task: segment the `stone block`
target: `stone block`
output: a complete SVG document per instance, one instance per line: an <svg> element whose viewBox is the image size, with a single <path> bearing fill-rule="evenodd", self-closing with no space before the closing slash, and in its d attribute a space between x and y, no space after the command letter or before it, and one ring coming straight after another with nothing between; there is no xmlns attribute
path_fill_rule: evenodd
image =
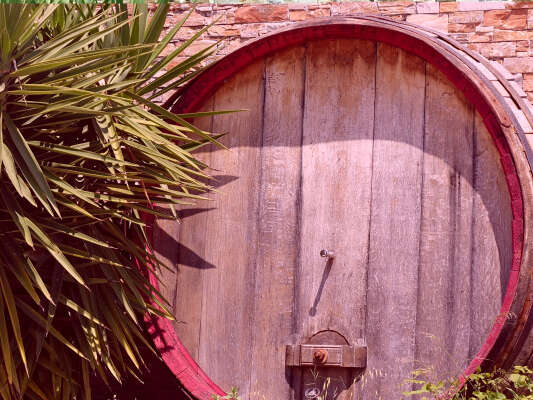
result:
<svg viewBox="0 0 533 400"><path fill-rule="evenodd" d="M449 1L447 2L440 2L440 12L443 13L447 13L456 12L458 9L458 3L454 1Z"/></svg>
<svg viewBox="0 0 533 400"><path fill-rule="evenodd" d="M474 43L488 43L492 41L492 33L488 32L489 33L474 33L469 35L468 37L468 41Z"/></svg>
<svg viewBox="0 0 533 400"><path fill-rule="evenodd" d="M477 23L458 24L454 24L450 23L448 26L448 32L455 33L466 33L477 32L476 26L477 28Z"/></svg>
<svg viewBox="0 0 533 400"><path fill-rule="evenodd" d="M484 18L483 11L471 11L467 12L456 12L449 15L449 23L482 23Z"/></svg>
<svg viewBox="0 0 533 400"><path fill-rule="evenodd" d="M533 74L529 74L527 73L523 75L523 90L527 92L533 92Z"/></svg>
<svg viewBox="0 0 533 400"><path fill-rule="evenodd" d="M517 57L505 58L503 63L504 67L508 69L511 73L533 73L533 59L532 55L527 57Z"/></svg>
<svg viewBox="0 0 533 400"><path fill-rule="evenodd" d="M438 14L440 11L439 3L437 2L418 2L420 3L416 3L416 12L419 14Z"/></svg>
<svg viewBox="0 0 533 400"><path fill-rule="evenodd" d="M428 14L414 14L412 15L408 15L406 21L412 23L417 24L422 26L432 28L441 32L448 33L448 15Z"/></svg>
<svg viewBox="0 0 533 400"><path fill-rule="evenodd" d="M357 13L378 13L378 8L377 3L365 1L359 2L339 2L331 3L331 15L343 15Z"/></svg>
<svg viewBox="0 0 533 400"><path fill-rule="evenodd" d="M286 21L289 17L289 12L287 4L281 5L276 5L262 4L260 5L246 6L236 9L234 15L234 23L250 23L265 22Z"/></svg>
<svg viewBox="0 0 533 400"><path fill-rule="evenodd" d="M502 1L489 1L485 2L475 1L462 1L457 3L458 11L471 11L488 10L505 9L506 2Z"/></svg>
<svg viewBox="0 0 533 400"><path fill-rule="evenodd" d="M516 42L501 42L497 43L490 43L490 50L489 57L493 58L494 57L514 57L516 54Z"/></svg>
<svg viewBox="0 0 533 400"><path fill-rule="evenodd" d="M211 37L221 37L240 36L240 31L238 26L234 25L215 25L208 29L208 35Z"/></svg>
<svg viewBox="0 0 533 400"><path fill-rule="evenodd" d="M506 8L515 9L529 9L533 8L533 2L530 0L526 0L528 1L511 1L506 4Z"/></svg>
<svg viewBox="0 0 533 400"><path fill-rule="evenodd" d="M506 41L511 41L528 40L529 38L529 33L526 31L501 30L497 29L494 32L493 41L497 42Z"/></svg>
<svg viewBox="0 0 533 400"><path fill-rule="evenodd" d="M291 21L303 21L316 18L325 17L330 17L330 9L322 8L318 8L313 10L299 10L289 11L289 17Z"/></svg>
<svg viewBox="0 0 533 400"><path fill-rule="evenodd" d="M476 32L481 33L485 33L494 32L494 27L490 26L477 25L475 29Z"/></svg>
<svg viewBox="0 0 533 400"><path fill-rule="evenodd" d="M488 58L490 57L490 48L488 48L482 43L469 43L468 46L468 48L482 55L483 57Z"/></svg>
<svg viewBox="0 0 533 400"><path fill-rule="evenodd" d="M387 14L416 14L416 6L414 1L382 1L378 3L378 9L380 13Z"/></svg>
<svg viewBox="0 0 533 400"><path fill-rule="evenodd" d="M450 37L459 42L464 43L468 42L470 34L464 33L449 33Z"/></svg>
<svg viewBox="0 0 533 400"><path fill-rule="evenodd" d="M215 40L197 40L187 47L181 54L182 55L186 57L187 57L191 56L212 45L217 43L217 41Z"/></svg>
<svg viewBox="0 0 533 400"><path fill-rule="evenodd" d="M187 27L191 27L200 26L202 27L211 23L212 19L209 17L195 11L189 15L183 26Z"/></svg>
<svg viewBox="0 0 533 400"><path fill-rule="evenodd" d="M484 17L484 25L491 26L497 28L513 30L521 30L527 28L527 10L493 10L485 12Z"/></svg>
<svg viewBox="0 0 533 400"><path fill-rule="evenodd" d="M523 40L525 41L517 41L516 44L516 48L517 52L524 52L528 53L530 49L530 42L527 40Z"/></svg>

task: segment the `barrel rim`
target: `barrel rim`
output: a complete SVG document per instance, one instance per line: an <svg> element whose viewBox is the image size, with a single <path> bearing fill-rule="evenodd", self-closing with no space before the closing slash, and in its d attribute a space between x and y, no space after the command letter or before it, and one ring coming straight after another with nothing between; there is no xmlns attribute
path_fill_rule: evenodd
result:
<svg viewBox="0 0 533 400"><path fill-rule="evenodd" d="M457 43L435 31L384 17L358 15L351 18L326 18L295 24L252 41L212 64L182 90L177 92L164 105L175 113L186 113L194 111L230 77L253 62L283 49L313 40L346 38L371 40L392 45L414 54L435 66L458 88L481 115L499 153L511 200L513 261L504 298L500 312L480 350L459 378L463 378L476 370L493 352L497 341L507 340L501 365L516 357L520 343L527 339L527 329L531 308L528 298L533 250L526 245L531 234L528 226L533 214L532 208L523 198L533 198L533 180L531 174L531 150L524 137L527 128L492 82L491 77L495 76L500 81L505 78L489 62ZM169 320L152 315L145 315L145 322L149 333L166 364L181 382L189 393L199 399L211 399L213 394L223 395L224 391L209 378L192 358L180 341ZM508 90L510 97L525 116L529 124L533 126L533 114L516 92ZM151 242L154 216L144 214ZM149 271L150 282L157 288L157 278ZM509 319L510 311L520 317L515 322ZM486 68L477 67L476 62Z"/></svg>

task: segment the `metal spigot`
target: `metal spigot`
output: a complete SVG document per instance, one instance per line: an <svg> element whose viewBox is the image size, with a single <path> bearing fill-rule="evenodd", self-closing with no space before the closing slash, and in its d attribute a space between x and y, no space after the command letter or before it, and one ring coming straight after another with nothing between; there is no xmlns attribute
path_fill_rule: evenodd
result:
<svg viewBox="0 0 533 400"><path fill-rule="evenodd" d="M332 250L322 249L320 252L320 256L322 257L331 259L334 258L334 252Z"/></svg>

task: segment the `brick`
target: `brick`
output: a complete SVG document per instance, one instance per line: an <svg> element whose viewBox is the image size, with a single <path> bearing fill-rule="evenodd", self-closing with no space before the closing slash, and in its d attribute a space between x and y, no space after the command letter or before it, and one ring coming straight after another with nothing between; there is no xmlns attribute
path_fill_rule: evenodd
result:
<svg viewBox="0 0 533 400"><path fill-rule="evenodd" d="M438 2L419 2L421 3L416 3L416 12L419 14L438 14L440 9L439 4Z"/></svg>
<svg viewBox="0 0 533 400"><path fill-rule="evenodd" d="M511 73L533 73L533 57L529 56L530 57L519 57L505 58L503 63L504 67L508 69Z"/></svg>
<svg viewBox="0 0 533 400"><path fill-rule="evenodd" d="M484 19L484 25L494 26L495 28L510 29L518 30L522 29L526 29L527 25L527 10L493 10L485 12Z"/></svg>
<svg viewBox="0 0 533 400"><path fill-rule="evenodd" d="M515 55L517 56L515 57L528 57L529 55L529 51L517 51Z"/></svg>
<svg viewBox="0 0 533 400"><path fill-rule="evenodd" d="M378 3L378 9L380 13L386 14L412 14L416 13L416 7L414 1L382 1Z"/></svg>
<svg viewBox="0 0 533 400"><path fill-rule="evenodd" d="M450 1L446 2L441 2L440 5L440 11L441 13L445 13L456 12L458 9L458 3L454 1Z"/></svg>
<svg viewBox="0 0 533 400"><path fill-rule="evenodd" d="M265 22L284 21L288 20L289 14L287 5L269 5L265 4L263 5L246 6L238 8L235 12L234 17L235 23L244 23Z"/></svg>
<svg viewBox="0 0 533 400"><path fill-rule="evenodd" d="M528 10L527 24L528 28L529 29L533 29L533 10Z"/></svg>
<svg viewBox="0 0 533 400"><path fill-rule="evenodd" d="M484 10L488 10L505 9L505 2L501 1L490 1L486 2L472 1L462 1L458 3L458 11L469 11Z"/></svg>
<svg viewBox="0 0 533 400"><path fill-rule="evenodd" d="M482 11L470 11L468 12L456 12L449 15L449 23L479 23L483 22L484 16Z"/></svg>
<svg viewBox="0 0 533 400"><path fill-rule="evenodd" d="M373 2L361 1L363 2L347 2L331 3L331 15L343 15L355 13L378 13L378 8L377 3Z"/></svg>
<svg viewBox="0 0 533 400"><path fill-rule="evenodd" d="M533 104L533 92L527 92L527 97L530 103Z"/></svg>
<svg viewBox="0 0 533 400"><path fill-rule="evenodd" d="M497 42L504 41L509 41L528 40L529 36L527 31L520 31L504 30L500 30L496 29L494 32L493 40Z"/></svg>
<svg viewBox="0 0 533 400"><path fill-rule="evenodd" d="M445 33L448 33L448 15L443 15L441 16L437 14L416 14L412 15L407 15L407 22L417 24L426 27L432 28Z"/></svg>
<svg viewBox="0 0 533 400"><path fill-rule="evenodd" d="M455 33L469 33L477 31L476 26L477 28L477 23L471 23L467 24L449 24L448 27L448 32Z"/></svg>
<svg viewBox="0 0 533 400"><path fill-rule="evenodd" d="M292 21L302 21L322 17L326 17L330 16L330 10L323 8L319 8L312 10L297 10L289 12L289 19Z"/></svg>

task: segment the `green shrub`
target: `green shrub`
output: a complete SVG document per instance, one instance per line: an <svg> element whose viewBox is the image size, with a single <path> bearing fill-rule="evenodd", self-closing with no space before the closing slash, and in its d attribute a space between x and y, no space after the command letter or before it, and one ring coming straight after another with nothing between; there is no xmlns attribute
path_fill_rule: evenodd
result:
<svg viewBox="0 0 533 400"><path fill-rule="evenodd" d="M208 189L203 165L190 152L207 143L216 142L216 137L189 124L181 117L171 114L151 101L196 76L202 61L213 52L213 45L165 72L170 62L204 32L207 27L167 56L159 57L180 28L183 20L159 40L168 10L168 4L159 5L150 19L146 5L111 5L7 4L0 4L0 219L0 396L2 400L21 399L91 399L90 376L96 373L105 382L138 374L143 368L141 346L151 347L142 334L142 316L146 312L172 318L160 296L140 271L161 266L149 250L141 212L175 219L174 205L193 201ZM168 213L151 208L153 204L167 205Z"/></svg>
<svg viewBox="0 0 533 400"><path fill-rule="evenodd" d="M408 380L408 383L415 384L417 389L403 393L405 396L410 397L416 396L421 399L433 399L438 398L452 400L533 400L533 371L525 366L516 366L510 371L498 369L491 372L482 372L479 370L467 378L462 385L458 380L443 381L436 383L432 383L423 379L423 371L416 371L414 379Z"/></svg>

